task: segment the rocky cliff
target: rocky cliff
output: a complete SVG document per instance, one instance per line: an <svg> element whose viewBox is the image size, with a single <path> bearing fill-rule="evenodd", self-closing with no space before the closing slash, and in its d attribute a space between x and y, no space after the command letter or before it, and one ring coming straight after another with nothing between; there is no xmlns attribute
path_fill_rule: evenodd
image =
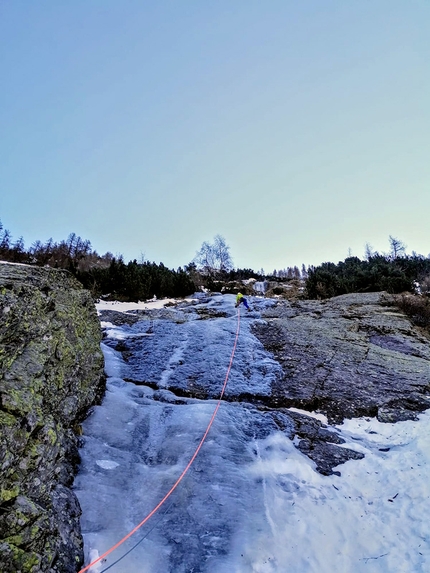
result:
<svg viewBox="0 0 430 573"><path fill-rule="evenodd" d="M0 560L2 573L70 573L75 573L83 557L79 520L80 508L74 493L70 489L78 461L77 438L78 424L85 416L90 406L99 400L104 390L103 359L100 349L100 326L93 303L87 291L65 271L0 263Z"/></svg>

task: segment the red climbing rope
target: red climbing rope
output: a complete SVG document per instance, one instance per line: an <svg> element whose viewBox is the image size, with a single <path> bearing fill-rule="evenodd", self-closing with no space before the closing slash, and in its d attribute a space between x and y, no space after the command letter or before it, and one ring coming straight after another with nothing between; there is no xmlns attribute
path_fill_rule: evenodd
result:
<svg viewBox="0 0 430 573"><path fill-rule="evenodd" d="M195 451L187 465L175 483L162 499L147 516L126 535L122 539L92 562L79 571L79 573L83 573L88 570L97 563L108 556L111 553L120 546L143 526L161 507L167 500L182 480L192 465L206 438L217 414L219 408L221 404L233 362L234 356L236 349L240 328L240 309L238 308L237 318L238 317L236 334L230 360L220 395L217 404L210 420L204 434L199 443Z"/></svg>

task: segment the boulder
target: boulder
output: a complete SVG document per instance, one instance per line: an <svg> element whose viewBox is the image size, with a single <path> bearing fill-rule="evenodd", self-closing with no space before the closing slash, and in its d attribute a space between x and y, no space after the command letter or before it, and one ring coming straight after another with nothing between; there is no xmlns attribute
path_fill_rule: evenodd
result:
<svg viewBox="0 0 430 573"><path fill-rule="evenodd" d="M0 263L0 560L2 573L75 573L83 561L82 540L79 523L80 507L71 487L79 458L77 446L80 421L85 417L90 407L101 399L105 385L102 354L100 348L101 334L99 321L90 295L67 271Z"/></svg>

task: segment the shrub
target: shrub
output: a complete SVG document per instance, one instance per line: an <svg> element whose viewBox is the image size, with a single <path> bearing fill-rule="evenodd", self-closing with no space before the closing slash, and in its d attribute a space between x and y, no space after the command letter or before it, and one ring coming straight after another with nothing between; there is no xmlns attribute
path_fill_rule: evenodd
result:
<svg viewBox="0 0 430 573"><path fill-rule="evenodd" d="M420 256L404 257L393 259L377 254L363 261L356 257L350 257L337 264L326 262L319 266L309 269L306 284L306 294L308 298L325 298L353 292L369 292L386 291L392 294L397 294L407 291L412 292L414 288L414 282L417 278L430 269L430 260Z"/></svg>
<svg viewBox="0 0 430 573"><path fill-rule="evenodd" d="M415 295L407 293L402 293L401 295L397 295L393 297L394 304L408 316L410 317L413 323L430 331L430 298L420 295Z"/></svg>

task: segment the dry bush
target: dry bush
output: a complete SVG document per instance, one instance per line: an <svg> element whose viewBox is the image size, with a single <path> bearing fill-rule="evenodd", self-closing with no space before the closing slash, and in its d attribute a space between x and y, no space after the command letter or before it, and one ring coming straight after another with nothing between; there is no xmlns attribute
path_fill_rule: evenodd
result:
<svg viewBox="0 0 430 573"><path fill-rule="evenodd" d="M407 293L393 296L393 300L394 304L408 316L410 317L413 323L430 331L430 298L422 295L414 295Z"/></svg>
<svg viewBox="0 0 430 573"><path fill-rule="evenodd" d="M277 297L288 300L295 300L303 297L303 283L299 280L295 279L284 283L269 282L268 288L265 293L265 296L269 298L273 297Z"/></svg>

